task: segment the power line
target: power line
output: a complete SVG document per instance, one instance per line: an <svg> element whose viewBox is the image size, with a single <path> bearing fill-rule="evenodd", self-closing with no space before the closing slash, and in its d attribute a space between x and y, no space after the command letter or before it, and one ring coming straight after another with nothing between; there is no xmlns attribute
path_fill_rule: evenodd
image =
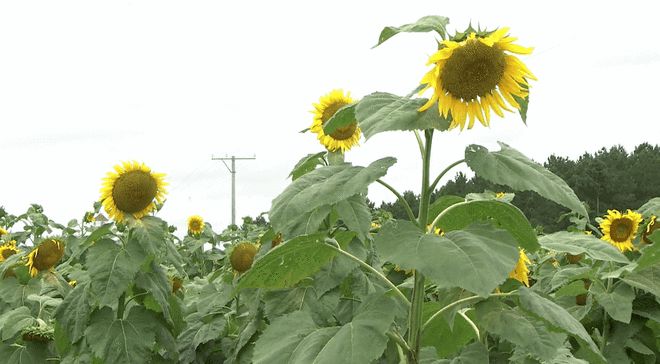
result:
<svg viewBox="0 0 660 364"><path fill-rule="evenodd" d="M256 156L250 157L238 157L234 156L228 157L227 156L223 157L213 157L212 155L212 160L221 160L225 166L231 174L232 178L232 194L231 221L232 225L235 225L235 201L236 203L235 194L235 182L236 168L235 164L236 160L252 160L256 159ZM231 160L231 167L225 162L228 161Z"/></svg>

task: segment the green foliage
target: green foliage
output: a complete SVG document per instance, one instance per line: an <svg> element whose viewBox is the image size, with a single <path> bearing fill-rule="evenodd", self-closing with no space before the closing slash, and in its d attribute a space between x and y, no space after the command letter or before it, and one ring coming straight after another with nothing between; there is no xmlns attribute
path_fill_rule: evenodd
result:
<svg viewBox="0 0 660 364"><path fill-rule="evenodd" d="M579 232L560 232L544 236L539 239L540 245L549 250L577 255L584 253L591 258L597 260L608 261L622 263L628 263L629 261L618 249L611 245L604 242L596 237Z"/></svg>
<svg viewBox="0 0 660 364"><path fill-rule="evenodd" d="M449 18L441 16L426 16L421 18L414 23L402 25L401 27L387 26L381 31L378 42L374 47L375 48L396 34L404 32L428 32L435 31L438 35L444 39L446 36L446 27L449 22Z"/></svg>
<svg viewBox="0 0 660 364"><path fill-rule="evenodd" d="M355 114L355 110L356 104L350 104L342 107L327 120L323 125L323 130L326 135L329 135L333 133L338 129L346 127L356 122Z"/></svg>
<svg viewBox="0 0 660 364"><path fill-rule="evenodd" d="M300 160L294 167L289 176L294 180L305 174L314 170L317 166L326 164L324 158L327 152L326 151L313 154L309 154L302 158Z"/></svg>

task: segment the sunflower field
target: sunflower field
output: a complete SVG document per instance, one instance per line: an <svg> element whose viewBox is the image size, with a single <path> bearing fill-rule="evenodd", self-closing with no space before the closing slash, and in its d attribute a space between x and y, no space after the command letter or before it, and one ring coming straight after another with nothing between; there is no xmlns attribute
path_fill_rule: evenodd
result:
<svg viewBox="0 0 660 364"><path fill-rule="evenodd" d="M358 100L339 88L323 95L313 107L313 121L308 130L326 150L301 157L290 173L291 183L272 202L266 223L251 221L216 232L201 216L191 215L184 236L155 214L167 201L167 177L138 161L119 163L100 183L100 198L89 211L65 224L52 221L36 203L19 216L0 208L0 356L2 363L426 363L656 363L660 358L660 234L656 220L660 213L660 196L625 211L612 210L591 222L584 204L563 180L504 142L497 151L474 144L465 146L464 158L449 165L437 176L429 175L434 135L489 125L492 117L515 111L525 122L534 75L520 59L534 50L517 44L506 27L447 32L448 18L428 15L414 23L383 28L377 46L402 32L433 32L440 40L428 62L429 69L408 96L375 92ZM460 196L446 195L430 200L440 180L456 166L466 164L477 176L516 191L531 191L568 209L571 226L565 231L541 235L512 202L514 194L488 191ZM383 132L398 132L420 153L420 208L415 212L393 185L385 181L388 170L398 161L388 156L361 167L347 161L358 142ZM367 206L367 188L378 183L393 193L404 206L408 219L394 219L391 214Z"/></svg>

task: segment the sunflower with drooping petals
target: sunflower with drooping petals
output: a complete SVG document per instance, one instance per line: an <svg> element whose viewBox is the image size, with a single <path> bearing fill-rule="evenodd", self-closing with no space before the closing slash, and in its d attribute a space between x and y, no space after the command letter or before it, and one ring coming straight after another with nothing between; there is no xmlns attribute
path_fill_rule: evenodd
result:
<svg viewBox="0 0 660 364"><path fill-rule="evenodd" d="M11 256L18 253L19 251L16 246L16 242L15 240L11 240L6 243L1 245L0 246L0 262L4 261L5 260Z"/></svg>
<svg viewBox="0 0 660 364"><path fill-rule="evenodd" d="M642 215L636 212L629 210L624 214L623 214L617 210L608 210L608 212L599 225L603 233L602 239L613 245L622 252L628 251L632 251L634 248L632 241L636 235L639 225L642 221Z"/></svg>
<svg viewBox="0 0 660 364"><path fill-rule="evenodd" d="M50 238L43 241L28 254L26 266L27 266L32 277L34 277L40 272L49 270L57 264L64 255L64 244L60 239Z"/></svg>
<svg viewBox="0 0 660 364"><path fill-rule="evenodd" d="M202 217L198 215L193 215L188 218L188 233L191 235L196 236L202 233L204 229L205 225L204 221Z"/></svg>
<svg viewBox="0 0 660 364"><path fill-rule="evenodd" d="M651 244L653 243L649 238L649 237L654 231L660 227L660 224L656 222L657 217L654 214L650 219L642 235L642 241L647 244Z"/></svg>
<svg viewBox="0 0 660 364"><path fill-rule="evenodd" d="M356 121L346 126L339 128L329 135L324 133L323 126L338 110L347 105L354 103L354 100L350 97L350 93L345 93L339 89L335 89L320 98L318 103L313 104L314 108L312 112L314 114L313 123L309 130L317 134L317 137L321 144L325 146L329 151L334 152L338 151L343 152L349 150L354 146L358 144L361 133Z"/></svg>
<svg viewBox="0 0 660 364"><path fill-rule="evenodd" d="M165 198L166 191L165 187L164 174L151 172L153 171L143 163L139 163L135 161L130 161L114 166L114 172L109 172L104 179L100 199L105 210L111 218L118 222L123 222L127 215L139 219L155 210L157 203L162 204Z"/></svg>
<svg viewBox="0 0 660 364"><path fill-rule="evenodd" d="M427 110L437 102L440 114L446 118L451 115L450 129L458 127L462 130L469 118L468 129L472 128L476 118L485 126L489 126L491 110L500 117L504 117L503 110L512 111L509 106L518 110L522 108L518 100L528 97L529 79L537 80L523 62L510 53L523 54L530 54L534 48L526 48L513 43L517 38L508 36L508 28L502 28L490 33L480 33L470 32L466 39L460 41L452 40L441 41L441 48L429 58L428 65L434 64L434 68L427 73L420 82L426 86L419 94L431 87L434 91L433 95L419 111Z"/></svg>
<svg viewBox="0 0 660 364"><path fill-rule="evenodd" d="M519 249L519 258L513 270L509 274L509 278L517 280L529 288L529 270L528 266L532 263L523 249Z"/></svg>

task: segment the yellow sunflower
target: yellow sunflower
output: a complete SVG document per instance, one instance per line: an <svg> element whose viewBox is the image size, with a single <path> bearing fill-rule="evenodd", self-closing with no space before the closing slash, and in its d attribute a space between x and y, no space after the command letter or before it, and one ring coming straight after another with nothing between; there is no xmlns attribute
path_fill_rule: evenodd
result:
<svg viewBox="0 0 660 364"><path fill-rule="evenodd" d="M16 240L12 240L4 244L0 245L0 262L4 261L5 260L11 256L18 253L19 251L16 247Z"/></svg>
<svg viewBox="0 0 660 364"><path fill-rule="evenodd" d="M166 193L163 173L154 173L145 164L134 161L131 162L124 162L120 165L114 166L114 172L109 172L103 181L103 186L101 190L101 199L102 204L109 216L118 222L123 222L128 214L136 219L138 219L150 213L156 209L156 203L163 203Z"/></svg>
<svg viewBox="0 0 660 364"><path fill-rule="evenodd" d="M236 245L233 249L230 256L230 263L233 269L238 272L242 273L248 270L252 265L255 256L258 250L258 245L248 242L243 242Z"/></svg>
<svg viewBox="0 0 660 364"><path fill-rule="evenodd" d="M529 288L529 270L528 266L531 262L526 254L523 249L519 249L519 259L515 267L509 274L509 278L517 280Z"/></svg>
<svg viewBox="0 0 660 364"><path fill-rule="evenodd" d="M8 234L8 231L1 227L0 228L0 237L2 237L4 235Z"/></svg>
<svg viewBox="0 0 660 364"><path fill-rule="evenodd" d="M323 130L323 126L339 109L354 102L349 93L344 94L343 90L335 89L320 98L318 104L314 104L315 110L311 111L314 115L314 120L310 130L318 135L317 137L321 144L325 146L329 151L334 152L339 151L344 152L351 149L354 146L358 144L361 133L356 121L344 127L338 129L330 135L326 135Z"/></svg>
<svg viewBox="0 0 660 364"><path fill-rule="evenodd" d="M49 270L57 264L64 254L64 243L58 239L49 238L43 241L28 254L26 266L28 266L30 273L32 277L36 276L39 272Z"/></svg>
<svg viewBox="0 0 660 364"><path fill-rule="evenodd" d="M642 221L642 215L636 212L629 210L624 214L623 214L617 210L608 210L608 212L599 225L603 233L602 239L608 242L618 248L622 253L628 250L632 251L634 247L633 246L632 241L636 235L639 225Z"/></svg>
<svg viewBox="0 0 660 364"><path fill-rule="evenodd" d="M204 229L205 226L204 221L202 217L198 215L193 215L188 218L188 233L191 235L198 235L202 233Z"/></svg>
<svg viewBox="0 0 660 364"><path fill-rule="evenodd" d="M656 221L657 217L655 215L651 216L650 220L642 235L642 239L646 244L650 244L654 243L649 239L649 237L654 231L660 227L660 224L657 224Z"/></svg>
<svg viewBox="0 0 660 364"><path fill-rule="evenodd" d="M507 104L516 109L522 109L515 97L523 99L528 95L528 79L537 80L521 60L507 52L522 54L530 54L534 48L526 48L512 43L518 38L508 36L508 28L502 28L487 35L478 35L473 32L463 41L448 40L442 41L440 50L429 58L428 65L436 65L422 78L421 83L427 85L419 94L432 87L434 91L433 95L419 111L427 110L437 102L440 113L446 118L451 113L452 121L449 129L457 127L464 128L467 118L469 117L468 129L472 128L476 117L485 127L489 125L491 108L498 116L503 117L503 110L510 111Z"/></svg>

